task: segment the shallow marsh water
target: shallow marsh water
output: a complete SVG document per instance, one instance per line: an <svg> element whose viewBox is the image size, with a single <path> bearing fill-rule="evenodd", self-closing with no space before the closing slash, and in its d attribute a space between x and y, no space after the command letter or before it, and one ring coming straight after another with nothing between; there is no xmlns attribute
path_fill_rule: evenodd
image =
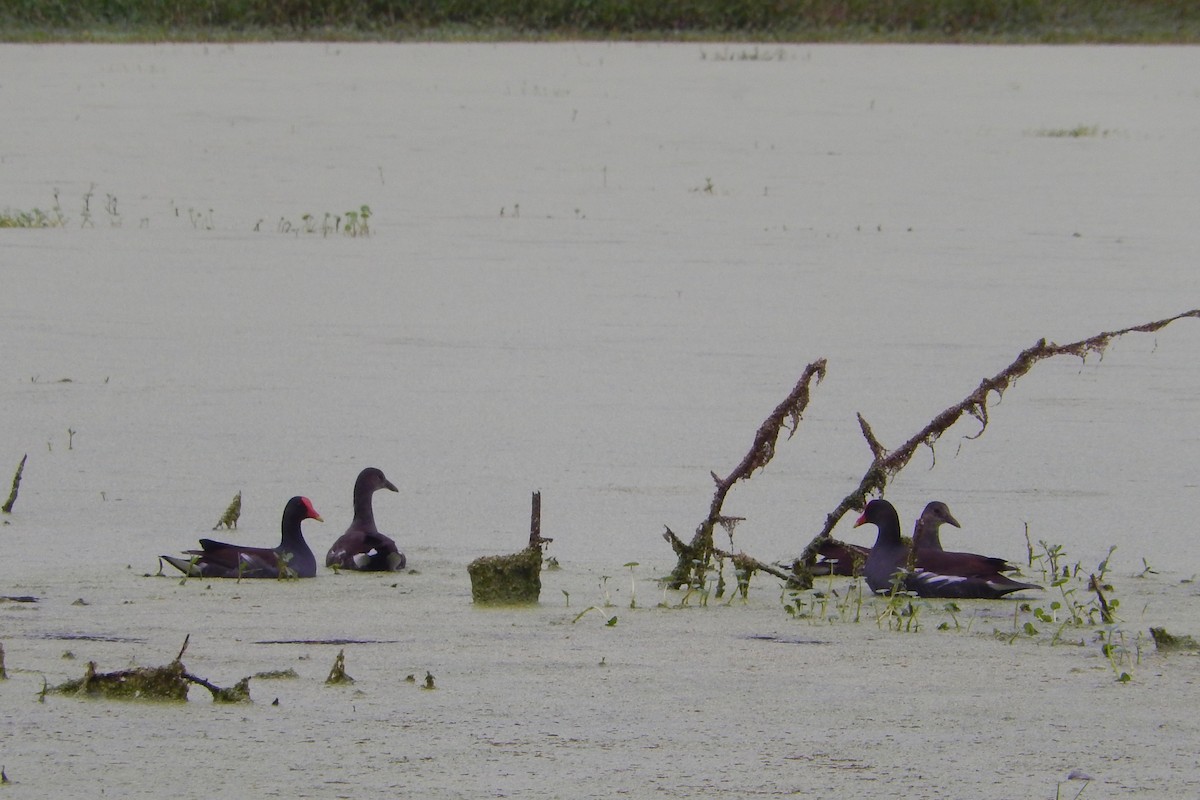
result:
<svg viewBox="0 0 1200 800"><path fill-rule="evenodd" d="M1015 48L557 44L513 45L0 46L0 208L63 207L65 228L0 232L1 476L30 453L15 512L0 530L0 594L39 596L38 604L0 603L9 681L0 684L0 757L15 796L174 796L697 797L826 792L887 796L1051 797L1073 768L1095 778L1084 797L1189 797L1198 786L1195 657L1147 652L1122 686L1087 630L1083 647L994 639L992 629L1011 631L1017 602L965 603L971 633L938 631L936 607L916 635L881 630L869 603L862 624L811 624L785 615L776 582L756 578L748 603L687 605L652 582L673 564L662 526L688 537L709 506L712 472L728 473L809 360L830 359L803 424L767 470L733 491L724 510L743 517L735 545L766 561L794 557L869 463L854 412L894 447L1042 336L1061 343L1199 307L1200 51L1194 48ZM1115 544L1113 583L1131 639L1154 624L1195 635L1200 385L1196 320L1182 320L1155 334L1120 338L1102 358L1041 363L994 406L986 434L964 423L900 474L888 493L907 521L931 498L945 499L965 527L952 546L1021 559L1027 528L1091 570ZM395 576L330 574L296 584L155 578L156 556L190 547L242 490L241 541L273 545L284 501L307 494L328 521L305 529L320 554L349 521L352 479L366 465L381 466L402 492L377 497L376 514L417 570ZM188 668L224 686L256 671L296 668L297 680L252 680L253 706L211 706L200 688L184 708L35 697L43 684L80 676L88 659L107 669L169 662L189 632ZM524 542L532 490L543 491L543 528L563 569L547 573L539 608L487 611L471 607L466 562ZM369 238L304 233L302 215L339 214L369 205ZM353 687L321 683L343 646ZM629 609L629 562L636 561L638 609ZM844 520L836 535L869 543ZM345 645L267 642L360 639Z"/></svg>

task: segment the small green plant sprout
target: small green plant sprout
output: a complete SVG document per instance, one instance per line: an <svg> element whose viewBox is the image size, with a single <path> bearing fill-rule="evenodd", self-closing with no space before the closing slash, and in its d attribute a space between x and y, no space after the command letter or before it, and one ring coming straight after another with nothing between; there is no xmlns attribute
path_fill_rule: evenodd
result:
<svg viewBox="0 0 1200 800"><path fill-rule="evenodd" d="M296 570L289 565L293 557L294 553L289 553L277 554L277 565L278 571L277 580L298 580L300 576ZM239 573L242 565L239 560ZM239 581L241 575L239 574Z"/></svg>
<svg viewBox="0 0 1200 800"><path fill-rule="evenodd" d="M1133 680L1132 669L1140 664L1141 655L1142 637L1140 633L1131 644L1126 641L1125 632L1119 629L1114 625L1108 625L1096 636L1101 645L1102 654L1108 662L1118 683L1127 683Z"/></svg>
<svg viewBox="0 0 1200 800"><path fill-rule="evenodd" d="M421 688L425 690L432 690L436 689L435 681L434 677L431 672L427 671L424 682Z"/></svg>
<svg viewBox="0 0 1200 800"><path fill-rule="evenodd" d="M565 598L565 605L568 609L570 606L570 595L568 591L564 589L560 589Z"/></svg>
<svg viewBox="0 0 1200 800"><path fill-rule="evenodd" d="M345 213L345 223L343 227L343 233L348 236L355 237L365 237L370 235L369 222L371 215L371 211L368 205L364 204L356 211L349 211Z"/></svg>
<svg viewBox="0 0 1200 800"><path fill-rule="evenodd" d="M961 608L955 602L951 601L943 605L943 610L950 616L954 629L957 630L961 629L958 619L957 614L961 612ZM937 630L949 630L951 623L944 621L937 626Z"/></svg>
<svg viewBox="0 0 1200 800"><path fill-rule="evenodd" d="M0 766L0 785L7 784L11 783L11 782L7 775L4 767Z"/></svg>
<svg viewBox="0 0 1200 800"><path fill-rule="evenodd" d="M1159 574L1149 563L1145 557L1142 558L1143 567L1142 571L1135 576L1138 578L1144 578L1150 575L1155 575Z"/></svg>
<svg viewBox="0 0 1200 800"><path fill-rule="evenodd" d="M904 590L904 571L898 570L892 577L891 587L885 598L887 603L877 612L876 623L881 630L885 623L890 631L916 632L920 630L919 614L922 604L913 602L914 594Z"/></svg>
<svg viewBox="0 0 1200 800"><path fill-rule="evenodd" d="M344 650L339 650L329 674L325 682L328 685L347 684L351 684L355 682L353 678L346 673L345 668L345 661Z"/></svg>
<svg viewBox="0 0 1200 800"><path fill-rule="evenodd" d="M67 431L68 435L68 450L73 450L73 437L78 432L70 428L69 427Z"/></svg>
<svg viewBox="0 0 1200 800"><path fill-rule="evenodd" d="M83 206L81 212L81 228L94 227L94 223L91 217L91 210L90 206L91 200L94 194L95 186L93 183L87 192L83 195Z"/></svg>
<svg viewBox="0 0 1200 800"><path fill-rule="evenodd" d="M592 605L584 609L574 616L572 620L572 624L578 623L579 620L592 611L603 611L599 606Z"/></svg>
<svg viewBox="0 0 1200 800"><path fill-rule="evenodd" d="M4 658L4 651L2 643L0 643L0 680L7 680L8 678L7 672L5 667Z"/></svg>
<svg viewBox="0 0 1200 800"><path fill-rule="evenodd" d="M636 608L636 577L634 574L635 567L639 566L639 562L632 561L624 564L623 566L629 569L631 574L631 591L630 608L632 609Z"/></svg>
<svg viewBox="0 0 1200 800"><path fill-rule="evenodd" d="M602 575L600 579L600 589L604 607L610 607L613 605L607 583L611 576Z"/></svg>
<svg viewBox="0 0 1200 800"><path fill-rule="evenodd" d="M242 494L240 489L235 495L225 510L212 530L217 530L223 527L227 529L236 529L240 515L242 500Z"/></svg>
<svg viewBox="0 0 1200 800"><path fill-rule="evenodd" d="M189 220L194 229L212 231L216 227L213 218L213 209L208 209L206 213L189 207L188 212Z"/></svg>
<svg viewBox="0 0 1200 800"><path fill-rule="evenodd" d="M121 227L122 221L118 208L118 202L116 196L111 194L106 194L105 210L109 216L110 226L116 228Z"/></svg>
<svg viewBox="0 0 1200 800"><path fill-rule="evenodd" d="M604 613L604 609L599 606L592 605L581 611L572 620L572 624L576 623L587 614L593 611ZM618 616L612 616L606 620L605 625L608 627L615 627L618 621Z"/></svg>

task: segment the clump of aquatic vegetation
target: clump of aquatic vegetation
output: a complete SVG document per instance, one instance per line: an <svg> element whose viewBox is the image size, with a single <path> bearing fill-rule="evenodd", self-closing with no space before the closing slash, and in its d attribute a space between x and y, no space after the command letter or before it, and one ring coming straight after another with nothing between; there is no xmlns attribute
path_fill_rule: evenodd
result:
<svg viewBox="0 0 1200 800"><path fill-rule="evenodd" d="M249 677L244 678L231 687L222 688L189 672L181 661L190 640L189 634L176 658L168 664L160 667L140 667L104 673L98 672L95 661L88 661L85 673L81 678L67 681L53 688L44 683L40 698L43 703L48 693L118 700L149 700L187 702L189 685L198 684L209 690L214 702L250 702Z"/></svg>
<svg viewBox="0 0 1200 800"><path fill-rule="evenodd" d="M67 221L60 204L58 190L54 190L52 206L47 211L37 207L26 210L6 208L0 211L0 228L55 228L64 227Z"/></svg>
<svg viewBox="0 0 1200 800"><path fill-rule="evenodd" d="M327 211L321 217L310 213L302 214L297 222L281 216L276 225L276 232L297 235L318 235L325 237L332 235L342 235L352 237L365 237L370 235L369 221L372 215L370 207L364 203L358 209L346 211L342 215ZM264 220L260 220L254 227L254 231L261 231Z"/></svg>
<svg viewBox="0 0 1200 800"><path fill-rule="evenodd" d="M790 617L816 625L854 624L872 621L882 630L916 634L928 624L938 631L974 632L983 620L990 630L978 630L1008 644L1026 641L1052 646L1099 647L1099 652L1120 682L1129 682L1141 660L1146 639L1140 631L1134 634L1127 630L1118 614L1121 605L1109 580L1115 547L1110 548L1095 570L1085 570L1080 561L1071 562L1063 546L1042 541L1029 545L1029 568L1041 573L1041 581L1047 588L1047 596L1037 601L973 601L965 608L961 601L918 597L895 586L890 593L870 595L860 577L846 583L831 576L808 590L784 587L779 600ZM1011 603L1012 610L1009 624L997 625L996 611Z"/></svg>
<svg viewBox="0 0 1200 800"><path fill-rule="evenodd" d="M1101 129L1098 125L1081 125L1068 128L1044 128L1033 131L1031 135L1044 138L1086 138L1104 136L1108 136L1110 131Z"/></svg>
<svg viewBox="0 0 1200 800"><path fill-rule="evenodd" d="M94 183L81 195L77 217L70 215L64 210L59 189L54 189L51 203L48 207L16 208L7 207L0 211L0 228L65 228L77 225L81 228L96 228L98 224L113 228L122 228L125 218L121 210L122 206L116 194L105 192L101 201ZM344 236L354 238L371 236L370 221L374 213L368 204L362 204L357 207L340 213L328 212L321 214L304 213L297 218L281 216L274 227L277 232L294 235ZM213 208L184 207L171 200L168 204L168 215L175 219L184 220L195 230L212 231L217 229L216 214ZM268 228L265 219L261 218L252 226L255 233ZM151 216L140 216L137 227L150 228Z"/></svg>
<svg viewBox="0 0 1200 800"><path fill-rule="evenodd" d="M965 2L961 0L893 0L884 4L862 0L808 0L804 2L740 3L706 0L681 3L670 0L595 0L585 3L565 3L560 0L431 0L419 3L349 3L318 0L302 3L281 3L270 0L242 0L237 3L215 3L210 0L122 0L80 0L70 3L12 3L0 9L0 24L12 38L44 41L49 38L151 40L204 38L228 40L296 39L474 39L651 38L786 42L841 41L1196 41L1200 18L1193 2L1113 2L1109 0L1022 0L1018 2Z"/></svg>

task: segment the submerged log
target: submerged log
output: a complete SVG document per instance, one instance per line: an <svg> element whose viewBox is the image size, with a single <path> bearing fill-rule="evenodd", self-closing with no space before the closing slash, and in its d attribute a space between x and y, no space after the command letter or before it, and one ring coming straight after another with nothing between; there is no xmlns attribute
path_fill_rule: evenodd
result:
<svg viewBox="0 0 1200 800"><path fill-rule="evenodd" d="M484 605L535 604L539 601L541 585L540 576L543 558L543 547L553 540L542 537L540 515L541 501L540 492L534 492L532 497L531 528L528 547L514 554L479 557L470 563L467 568L471 579L473 602Z"/></svg>

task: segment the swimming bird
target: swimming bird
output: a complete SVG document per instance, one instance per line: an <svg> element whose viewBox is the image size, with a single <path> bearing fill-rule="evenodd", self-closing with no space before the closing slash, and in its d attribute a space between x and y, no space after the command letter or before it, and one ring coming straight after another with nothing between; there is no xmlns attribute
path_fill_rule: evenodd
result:
<svg viewBox="0 0 1200 800"><path fill-rule="evenodd" d="M913 545L916 550L935 550L940 551L944 549L940 541L939 529L942 524L949 524L955 527L961 528L960 524L953 516L944 502L934 501L927 504L914 526Z"/></svg>
<svg viewBox="0 0 1200 800"><path fill-rule="evenodd" d="M945 551L941 544L938 529L944 522L961 528L944 502L936 501L927 504L914 528L913 545L916 567L936 568L949 564L961 574L984 575L1018 571L1018 567L1001 558L956 551Z"/></svg>
<svg viewBox="0 0 1200 800"><path fill-rule="evenodd" d="M861 575L862 571L870 552L869 548L854 544L830 538L818 548L817 554L821 558L811 568L810 573L814 576L826 575L853 576Z"/></svg>
<svg viewBox="0 0 1200 800"><path fill-rule="evenodd" d="M870 552L870 548L830 538L818 548L817 553L821 559L811 569L811 575L827 575L856 576L861 575ZM941 524L946 523L959 527L959 523L954 519L945 503L937 501L927 504L915 527L913 541L914 549L919 552L925 549L942 550L938 530Z"/></svg>
<svg viewBox="0 0 1200 800"><path fill-rule="evenodd" d="M395 542L377 529L373 513L373 495L376 490L385 489L395 492L399 491L378 468L369 467L361 471L355 483L353 494L354 518L344 534L338 538L328 551L326 558L326 566L349 570L372 571L398 571L406 566L406 557L399 551Z"/></svg>
<svg viewBox="0 0 1200 800"><path fill-rule="evenodd" d="M301 522L307 519L323 521L307 497L295 496L288 500L283 512L281 524L282 539L280 545L274 548L248 547L221 542L210 539L199 539L201 549L184 551L190 558L162 556L164 560L191 577L273 578L284 577L311 578L317 573L315 556L303 538Z"/></svg>
<svg viewBox="0 0 1200 800"><path fill-rule="evenodd" d="M1008 564L1001 559L935 550L918 551L913 565L909 567L910 551L901 538L899 517L891 503L883 499L875 499L868 503L855 525L874 524L878 529L877 539L863 568L867 583L874 592L891 591L895 574L900 574L901 589L925 597L966 598L997 598L1014 591L1042 588L1035 585L1016 581L1003 574L996 564Z"/></svg>

